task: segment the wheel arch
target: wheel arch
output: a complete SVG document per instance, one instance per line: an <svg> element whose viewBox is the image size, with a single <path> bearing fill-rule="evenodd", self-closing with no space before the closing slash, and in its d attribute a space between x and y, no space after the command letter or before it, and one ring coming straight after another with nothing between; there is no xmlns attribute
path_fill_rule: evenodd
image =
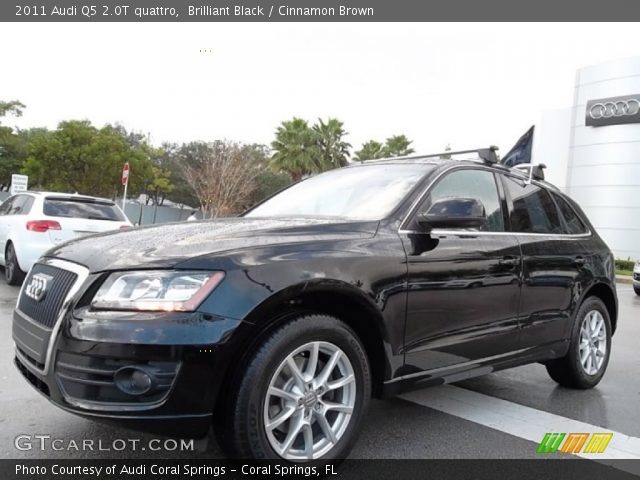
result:
<svg viewBox="0 0 640 480"><path fill-rule="evenodd" d="M612 331L612 335L615 331L617 326L617 317L618 311L616 295L612 287L606 283L602 282L597 282L588 288L583 295L579 305L588 297L594 296L602 300L606 307L611 321Z"/></svg>
<svg viewBox="0 0 640 480"><path fill-rule="evenodd" d="M391 368L387 355L386 336L384 332L382 314L371 299L359 289L344 282L323 280L315 282L306 282L286 288L266 299L254 308L245 318L241 327L244 331L239 336L245 340L235 348L236 354L230 359L228 368L223 381L223 385L229 385L227 392L233 391L238 383L241 373L246 367L252 355L268 335L292 318L305 313L311 313L331 315L346 323L355 333L363 344L370 365L372 384L372 395L377 398L383 396L383 383L390 376ZM216 401L214 416L222 415L229 399L225 398Z"/></svg>
<svg viewBox="0 0 640 480"><path fill-rule="evenodd" d="M20 247L18 247L19 242L17 243L10 237L8 237L5 243L4 252L3 251L4 257L4 262L6 266L6 255L8 247L11 245L13 246L16 257L16 260L20 269L23 271L25 271L22 264L21 265L20 257L21 253L20 252Z"/></svg>

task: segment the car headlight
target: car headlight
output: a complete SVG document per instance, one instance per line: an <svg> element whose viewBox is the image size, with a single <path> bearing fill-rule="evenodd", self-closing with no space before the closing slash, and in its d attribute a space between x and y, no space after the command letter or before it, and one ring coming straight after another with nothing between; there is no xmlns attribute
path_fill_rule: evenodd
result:
<svg viewBox="0 0 640 480"><path fill-rule="evenodd" d="M182 271L164 271L141 271L115 272L110 275L99 289L91 303L92 308L110 310L165 311L195 311L199 306L224 278L224 272Z"/></svg>

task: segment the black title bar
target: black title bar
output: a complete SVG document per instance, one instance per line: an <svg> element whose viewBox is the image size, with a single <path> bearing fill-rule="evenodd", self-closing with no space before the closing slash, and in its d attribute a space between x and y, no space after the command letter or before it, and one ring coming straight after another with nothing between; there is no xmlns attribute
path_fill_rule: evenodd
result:
<svg viewBox="0 0 640 480"><path fill-rule="evenodd" d="M281 480L305 480L311 478L326 480L362 480L455 479L490 480L510 479L527 480L540 480L561 478L587 480L635 480L639 471L640 460L610 460L605 464L583 459L557 459L545 458L544 460L354 460L325 464L291 464L286 462L268 461L261 462L193 459L171 460L0 460L0 473L2 480L176 480L211 480L216 478L234 480L276 479Z"/></svg>
<svg viewBox="0 0 640 480"><path fill-rule="evenodd" d="M295 21L332 22L485 21L637 21L640 11L640 3L627 0L534 0L330 0L283 0L279 2L272 0L231 1L227 0L206 1L162 0L13 0L3 0L0 4L0 21L5 22L291 22ZM598 30L598 34L607 34Z"/></svg>

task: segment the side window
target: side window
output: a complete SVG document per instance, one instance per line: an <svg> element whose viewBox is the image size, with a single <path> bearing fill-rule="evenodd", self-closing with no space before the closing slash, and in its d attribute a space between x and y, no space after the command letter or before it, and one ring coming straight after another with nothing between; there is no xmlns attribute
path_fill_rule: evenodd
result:
<svg viewBox="0 0 640 480"><path fill-rule="evenodd" d="M22 208L21 214L25 215L29 214L32 208L34 202L34 198L31 196L27 195L26 198L25 202Z"/></svg>
<svg viewBox="0 0 640 480"><path fill-rule="evenodd" d="M510 213L511 229L516 232L551 234L558 234L563 233L557 209L549 193L545 190L533 184L525 184L520 180L505 176L507 188L513 204L513 209Z"/></svg>
<svg viewBox="0 0 640 480"><path fill-rule="evenodd" d="M558 194L552 193L552 195L556 202L565 221L567 228L567 233L572 235L583 234L587 232L586 226L568 202Z"/></svg>
<svg viewBox="0 0 640 480"><path fill-rule="evenodd" d="M475 169L457 170L444 176L431 190L418 211L427 211L433 202L445 198L475 198L483 203L488 221L479 230L497 232L504 231L504 223L500 200L498 194L494 174L490 171Z"/></svg>
<svg viewBox="0 0 640 480"><path fill-rule="evenodd" d="M8 199L4 201L0 207L0 215L9 215L9 213L13 206L13 203L16 197L9 197Z"/></svg>
<svg viewBox="0 0 640 480"><path fill-rule="evenodd" d="M10 215L22 215L26 214L30 210L32 202L31 197L27 195L17 195L14 199L8 213Z"/></svg>
<svg viewBox="0 0 640 480"><path fill-rule="evenodd" d="M33 207L33 197L29 196L31 197L27 197L27 201L24 205L24 209L23 210L25 215L31 213L31 207Z"/></svg>

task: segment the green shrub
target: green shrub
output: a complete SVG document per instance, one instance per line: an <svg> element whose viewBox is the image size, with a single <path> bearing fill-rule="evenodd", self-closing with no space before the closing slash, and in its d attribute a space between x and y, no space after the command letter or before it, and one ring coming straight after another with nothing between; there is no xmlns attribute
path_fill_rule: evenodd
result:
<svg viewBox="0 0 640 480"><path fill-rule="evenodd" d="M635 263L634 261L628 260L616 259L615 262L616 270L621 271L633 271L633 270Z"/></svg>

